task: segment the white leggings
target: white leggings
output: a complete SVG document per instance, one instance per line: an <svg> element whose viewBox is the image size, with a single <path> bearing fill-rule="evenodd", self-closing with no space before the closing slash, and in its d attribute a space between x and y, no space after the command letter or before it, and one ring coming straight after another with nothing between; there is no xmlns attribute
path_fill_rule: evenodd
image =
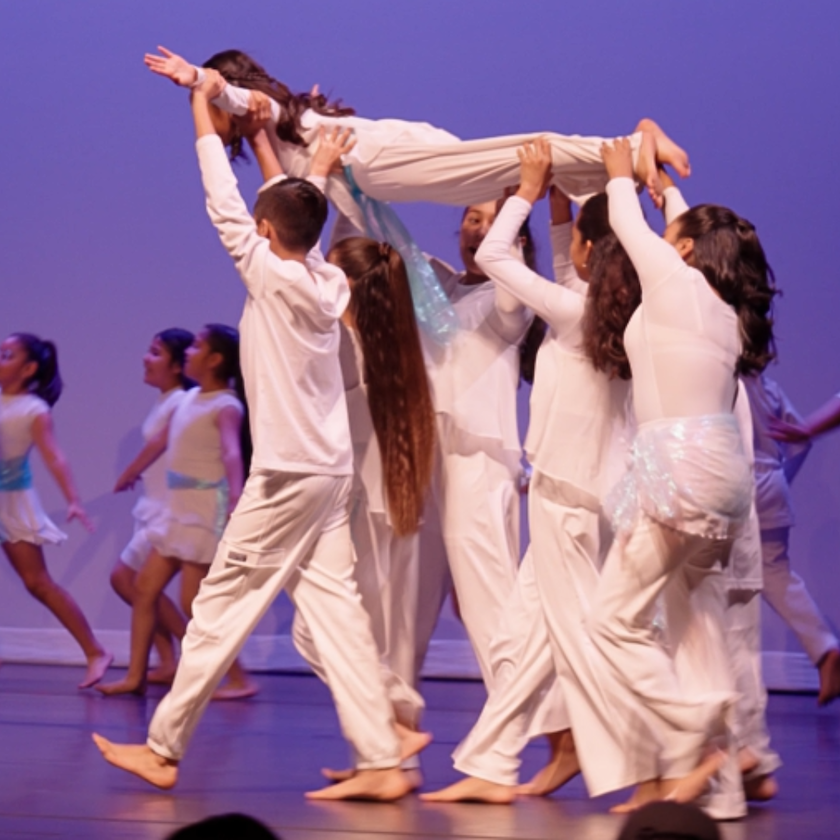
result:
<svg viewBox="0 0 840 840"><path fill-rule="evenodd" d="M223 535L217 554L194 602L178 669L171 689L158 706L151 723L147 744L158 754L177 760L182 758L194 730L213 691L274 599L284 587L309 629L335 703L342 731L357 756L360 769L398 767L400 746L393 724L393 713L380 676L378 656L367 615L362 605L353 575L353 562L347 508L351 478L314 475L292 475L255 470L249 475L243 493Z"/></svg>

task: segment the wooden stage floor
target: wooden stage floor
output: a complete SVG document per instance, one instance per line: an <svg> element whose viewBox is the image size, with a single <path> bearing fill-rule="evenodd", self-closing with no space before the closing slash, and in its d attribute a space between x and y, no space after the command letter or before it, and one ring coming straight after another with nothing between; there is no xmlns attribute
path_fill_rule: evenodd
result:
<svg viewBox="0 0 840 840"><path fill-rule="evenodd" d="M491 838L613 840L622 821L605 812L615 797L589 801L578 779L547 800L522 800L513 806L459 805L430 806L411 796L396 804L337 803L317 804L304 801L303 791L320 786L319 767L346 765L346 754L327 692L315 678L296 675L257 675L262 691L253 700L212 704L201 723L175 792L161 793L105 764L91 742L90 733L96 730L115 740L142 741L150 715L163 691L155 688L148 699L108 698L74 689L81 669L7 664L0 667L0 838L83 838L97 840L159 840L180 825L211 815L231 811L249 812L273 827L286 840L408 840L412 838ZM781 793L775 802L752 809L747 820L722 826L726 840L761 838L817 840L840 837L840 705L817 711L814 696L772 696L769 719L774 741L786 764L779 774ZM467 682L428 682L423 686L428 705L427 723L436 738L423 757L426 787L437 787L457 778L448 755L473 722L484 697L480 684ZM541 745L534 745L524 754L524 775L536 770L544 755Z"/></svg>

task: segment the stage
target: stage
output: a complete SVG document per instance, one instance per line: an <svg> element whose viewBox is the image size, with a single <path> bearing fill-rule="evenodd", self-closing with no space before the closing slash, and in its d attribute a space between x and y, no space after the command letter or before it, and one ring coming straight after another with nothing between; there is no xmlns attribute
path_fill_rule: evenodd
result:
<svg viewBox="0 0 840 840"><path fill-rule="evenodd" d="M613 840L622 821L606 812L617 796L588 801L579 778L547 800L521 800L512 806L428 805L411 796L396 804L337 803L317 804L304 801L303 792L321 785L320 766L345 767L346 753L328 693L316 678L298 675L258 674L261 692L254 700L212 704L201 723L175 792L162 793L104 763L89 736L95 730L116 741L142 741L148 719L164 690L154 687L147 698L108 698L75 689L81 668L7 664L0 667L0 838L54 837L99 840L159 840L180 825L214 814L238 810L260 818L287 840L338 840L344 838L387 840L434 837ZM752 808L746 821L723 826L725 839L767 838L821 840L840 836L840 704L818 711L813 695L773 695L770 701L769 722L775 745L786 763L778 775L781 791L775 802ZM427 789L455 780L449 754L475 718L484 697L478 682L427 681L422 688L428 704L426 722L436 739L422 756ZM540 765L544 751L538 743L524 755L523 779Z"/></svg>

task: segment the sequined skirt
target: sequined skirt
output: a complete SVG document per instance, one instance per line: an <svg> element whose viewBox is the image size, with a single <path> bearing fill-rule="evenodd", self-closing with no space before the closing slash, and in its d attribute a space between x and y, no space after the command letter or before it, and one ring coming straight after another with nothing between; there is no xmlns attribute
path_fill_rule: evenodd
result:
<svg viewBox="0 0 840 840"><path fill-rule="evenodd" d="M670 418L646 423L640 427L630 453L628 472L608 496L604 506L618 535L630 533L642 512L651 518L677 530L713 539L727 539L736 537L749 515L753 489L752 469L745 453L738 425L732 414L680 418Z"/></svg>

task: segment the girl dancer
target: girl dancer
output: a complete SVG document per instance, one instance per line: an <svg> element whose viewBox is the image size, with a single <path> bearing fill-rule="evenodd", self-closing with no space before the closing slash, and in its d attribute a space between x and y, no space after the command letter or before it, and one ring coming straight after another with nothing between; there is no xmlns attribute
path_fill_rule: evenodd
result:
<svg viewBox="0 0 840 840"><path fill-rule="evenodd" d="M51 578L45 564L42 545L62 542L67 537L46 517L32 482L29 457L34 445L68 502L67 520L77 519L88 531L94 529L81 504L69 465L56 442L50 411L62 392L55 344L27 333L16 333L5 339L0 346L0 543L13 568L31 594L45 605L67 629L82 648L87 661L86 674L78 686L85 689L100 681L113 656L100 645L75 600Z"/></svg>
<svg viewBox="0 0 840 840"><path fill-rule="evenodd" d="M685 802L698 798L725 761L723 754L706 752L713 737L720 734L728 745L726 714L734 699L730 680L717 681L709 664L726 662L721 565L750 509L752 477L733 410L737 386L736 374L761 370L772 357L772 275L753 226L725 208L704 204L685 213L667 227L663 242L645 224L634 188L630 143L620 140L602 149L609 180L610 223L636 266L642 286L642 303L628 325L625 344L633 373L634 408L640 428L633 449L633 464L616 517L623 533L606 561L588 623L592 639L603 660L602 689L625 726L627 754L657 761L658 773L639 790L637 801L664 796ZM692 639L695 689L689 697L677 676L673 661L657 642L652 625L656 599L664 592L670 645ZM743 801L722 803L716 817L738 817L744 813Z"/></svg>
<svg viewBox="0 0 840 840"><path fill-rule="evenodd" d="M193 333L173 327L155 335L144 358L144 382L159 390L160 394L142 427L143 438L147 444L168 427L171 416L186 394L185 388L191 383L184 375L186 352L194 340ZM158 459L146 469L143 475L143 494L132 509L135 522L134 534L112 570L110 580L113 589L126 604L133 605L135 598L135 579L152 550L148 531L160 517L165 515L167 494L165 461ZM163 591L158 602L158 621L154 636L154 644L160 659L159 667L146 675L149 683L170 683L177 663L173 639L180 640L184 635L186 624L178 609Z"/></svg>
<svg viewBox="0 0 840 840"><path fill-rule="evenodd" d="M199 384L185 395L169 420L117 480L117 490L132 486L150 465L166 452L167 486L166 516L154 523L148 534L153 549L136 576L131 633L131 659L125 679L97 687L104 694L145 693L148 656L157 620L157 603L166 586L179 571L181 575L181 606L186 616L192 616L192 603L213 558L224 523L237 503L243 484L243 448L248 458L248 444L242 447L239 434L248 435L242 427L244 395L239 366L239 337L236 329L212 323L201 330L186 353L185 375ZM216 695L222 700L251 696L257 690L236 662L231 669L227 687ZM236 393L230 390L231 381L236 383Z"/></svg>
<svg viewBox="0 0 840 840"><path fill-rule="evenodd" d="M517 577L516 601L508 605L509 634L523 641L506 663L475 728L455 752L455 766L471 777L425 798L435 801L472 800L509 803L515 796L520 753L529 736L528 723L538 700L549 691L555 720L551 762L522 792L542 795L560 786L582 768L591 792L598 793L639 780L624 769L622 746L603 720L612 712L599 697L591 704L587 695L594 682L583 628L605 549L600 503L621 460L619 447L628 387L629 367L621 342L622 331L640 299L638 278L608 224L606 196L594 196L584 205L573 228L569 211L555 196L552 211L553 227L556 285L547 282L512 258L510 248L519 226L546 189L550 170L550 148L542 142L521 149L521 183L516 195L507 201L478 253L477 262L495 282L543 317L550 329L538 353L526 449L534 469L528 496L532 541ZM579 760L570 727L587 745Z"/></svg>
<svg viewBox="0 0 840 840"><path fill-rule="evenodd" d="M232 49L213 56L201 71L165 48L158 47L162 55L146 54L145 63L152 71L189 88L216 71L228 81L213 103L233 115L243 115L252 107L269 110L277 132L270 135L281 164L287 174L304 177L309 170L314 145L310 148L320 126L352 127L358 142L346 159L361 190L374 199L401 201L429 201L464 206L495 200L516 183L518 165L515 150L532 136L523 135L467 141L425 123L390 120L373 121L354 116L354 110L329 103L323 95L293 94L245 53ZM604 189L605 175L599 151L601 139L547 134L552 150L553 177L559 189L576 199ZM690 173L687 156L650 121L641 121L633 137L634 154L644 160L645 184L655 196L661 193L654 158L671 163L682 177ZM342 175L336 174L327 181L327 197L362 230L362 218ZM234 153L242 146L235 119L228 125Z"/></svg>

